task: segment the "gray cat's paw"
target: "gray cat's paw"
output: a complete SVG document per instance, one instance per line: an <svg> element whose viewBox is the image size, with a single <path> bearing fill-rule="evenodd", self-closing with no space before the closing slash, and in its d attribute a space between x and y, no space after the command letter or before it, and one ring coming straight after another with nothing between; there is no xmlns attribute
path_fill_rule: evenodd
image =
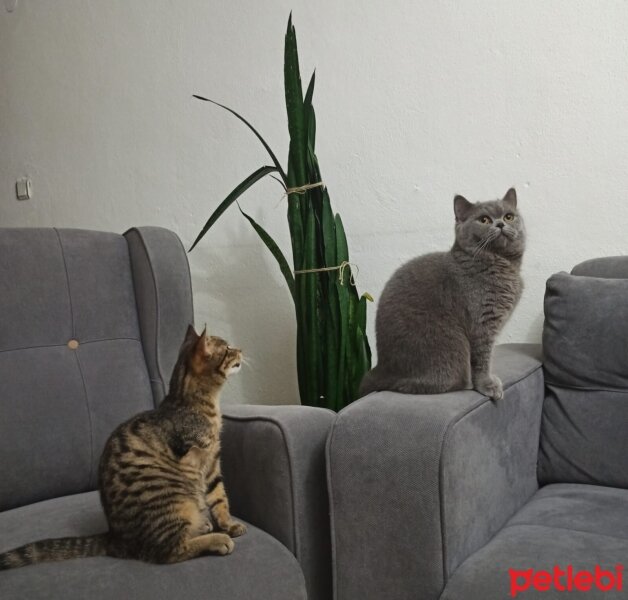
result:
<svg viewBox="0 0 628 600"><path fill-rule="evenodd" d="M501 380L496 375L490 375L485 380L479 381L474 384L474 388L479 392L495 401L503 399L503 388Z"/></svg>

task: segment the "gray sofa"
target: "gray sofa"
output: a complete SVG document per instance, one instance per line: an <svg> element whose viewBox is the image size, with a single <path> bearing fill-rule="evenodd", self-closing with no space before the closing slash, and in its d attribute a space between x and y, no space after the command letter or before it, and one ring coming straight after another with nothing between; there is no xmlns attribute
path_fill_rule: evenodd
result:
<svg viewBox="0 0 628 600"><path fill-rule="evenodd" d="M570 273L553 275L547 283L542 364L540 347L508 344L495 349L494 367L505 385L505 398L496 404L474 391L418 396L376 392L344 409L335 421L328 445L328 473L331 503L335 600L488 600L514 597L548 599L572 596L607 599L627 596L628 582L623 582L623 592L617 591L617 565L628 566L628 256L583 262ZM570 594L567 587L567 570L595 572L596 564L614 575L615 587L605 593L584 576ZM545 574L534 580L539 571L549 571L553 579L549 586ZM599 580L608 587L611 578Z"/></svg>
<svg viewBox="0 0 628 600"><path fill-rule="evenodd" d="M105 440L116 425L133 414L151 408L162 400L184 331L193 318L190 278L186 255L178 238L171 231L148 227L129 230L124 236L92 231L53 229L0 229L0 529L0 552L40 538L93 534L107 530L96 489L97 463ZM304 407L224 406L223 471L234 514L249 524L248 533L237 540L233 554L227 557L205 557L174 565L163 566L99 557L44 564L0 572L0 599L135 599L150 598L294 600L298 599L327 600L330 594L330 539L325 474L325 443L334 415L329 411Z"/></svg>

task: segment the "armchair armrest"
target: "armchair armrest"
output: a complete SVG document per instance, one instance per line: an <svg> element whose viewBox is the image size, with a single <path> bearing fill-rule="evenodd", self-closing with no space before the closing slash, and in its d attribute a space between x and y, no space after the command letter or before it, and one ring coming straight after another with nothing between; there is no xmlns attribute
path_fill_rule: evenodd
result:
<svg viewBox="0 0 628 600"><path fill-rule="evenodd" d="M338 415L328 442L328 472L332 518L332 538L335 600L399 599L438 599L449 576L472 553L487 543L512 515L538 488L536 469L544 388L539 346L514 344L496 347L494 354L494 370L504 384L504 398L496 403L472 390L435 395L407 395L389 392L374 393L349 406Z"/></svg>
<svg viewBox="0 0 628 600"><path fill-rule="evenodd" d="M335 416L332 411L304 406L278 406L234 405L223 408L222 467L227 492L233 514L259 527L283 543L295 556L303 569L309 599L314 600L327 600L331 593L331 551L325 457L325 444Z"/></svg>

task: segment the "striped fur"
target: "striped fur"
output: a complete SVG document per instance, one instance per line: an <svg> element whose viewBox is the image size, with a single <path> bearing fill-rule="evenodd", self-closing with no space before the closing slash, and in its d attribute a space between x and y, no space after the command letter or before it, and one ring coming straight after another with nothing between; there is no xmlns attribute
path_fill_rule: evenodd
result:
<svg viewBox="0 0 628 600"><path fill-rule="evenodd" d="M173 372L168 395L157 409L141 413L118 427L107 441L100 463L99 482L101 500L109 526L109 532L97 536L53 539L34 542L0 555L0 570L43 562L102 555L138 559L155 563L179 562L205 554L229 554L234 546L232 539L247 531L244 525L232 519L220 469L220 441L221 421L219 394L228 377L240 369L241 351L230 347L220 338L197 334L190 325Z"/></svg>

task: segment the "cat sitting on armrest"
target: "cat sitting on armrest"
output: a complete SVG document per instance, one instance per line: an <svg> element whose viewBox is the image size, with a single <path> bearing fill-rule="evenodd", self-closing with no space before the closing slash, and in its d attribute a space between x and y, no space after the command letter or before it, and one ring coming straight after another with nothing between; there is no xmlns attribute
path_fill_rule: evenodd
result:
<svg viewBox="0 0 628 600"><path fill-rule="evenodd" d="M491 371L491 354L495 339L520 298L522 287L520 268L525 245L525 227L517 206L516 191L510 188L502 200L473 203L458 195L454 199L455 225L455 241L450 251L423 255L411 260L396 271L386 285L380 300L376 317L378 365L363 377L360 390L361 397L373 391L388 390L416 394L433 394L472 388L495 400L503 397L502 383Z"/></svg>

